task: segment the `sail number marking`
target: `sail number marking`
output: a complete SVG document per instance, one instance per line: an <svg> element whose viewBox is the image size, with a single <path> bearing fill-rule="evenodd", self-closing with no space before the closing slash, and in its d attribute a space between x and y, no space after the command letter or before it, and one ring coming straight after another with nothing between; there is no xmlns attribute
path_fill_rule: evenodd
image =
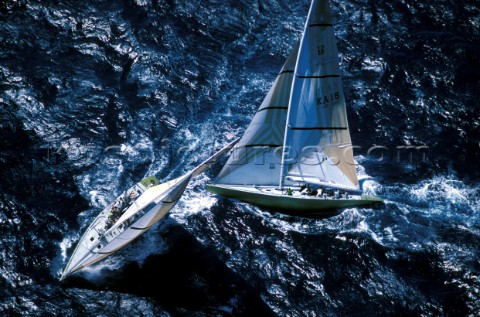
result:
<svg viewBox="0 0 480 317"><path fill-rule="evenodd" d="M340 99L340 95L339 92L333 92L335 93L331 93L330 96L327 95L319 97L316 98L316 102L317 106L324 105L325 105L335 100L336 100Z"/></svg>

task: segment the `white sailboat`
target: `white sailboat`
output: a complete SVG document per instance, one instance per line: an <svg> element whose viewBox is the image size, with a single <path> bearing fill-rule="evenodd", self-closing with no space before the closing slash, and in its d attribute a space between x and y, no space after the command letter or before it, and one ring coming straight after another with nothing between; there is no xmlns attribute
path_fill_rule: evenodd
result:
<svg viewBox="0 0 480 317"><path fill-rule="evenodd" d="M295 46L246 131L216 179L215 184L206 185L210 192L251 203L263 207L293 213L312 213L344 207L363 205L380 202L380 198L363 195L358 182L347 119L345 99L340 74L339 59L328 0L313 0L309 12L302 38L299 43ZM307 187L307 193L301 191Z"/></svg>
<svg viewBox="0 0 480 317"><path fill-rule="evenodd" d="M238 139L229 144L192 170L179 178L160 184L155 175L145 178L120 195L115 201L108 206L95 218L78 243L60 278L62 280L81 269L99 261L104 258L116 252L142 234L167 214L174 206L181 197L191 178L200 174L235 145Z"/></svg>

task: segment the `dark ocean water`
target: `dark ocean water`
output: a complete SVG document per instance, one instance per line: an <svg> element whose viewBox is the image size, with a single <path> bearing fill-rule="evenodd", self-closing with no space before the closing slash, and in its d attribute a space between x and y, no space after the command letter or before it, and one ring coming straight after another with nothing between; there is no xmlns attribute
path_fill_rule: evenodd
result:
<svg viewBox="0 0 480 317"><path fill-rule="evenodd" d="M310 2L277 0L195 1L126 0L122 1L66 1L2 0L0 6L0 316L212 316L284 316L480 316L480 106L480 3L476 1L360 0L332 1L352 138L368 191L386 198L385 205L373 209L349 208L336 216L324 219L299 218L270 212L207 194L204 185L218 173L220 165L195 180L169 216L146 234L114 256L60 284L57 278L85 227L105 204L144 175L154 174L166 179L181 175L245 129L296 40L300 37Z"/></svg>

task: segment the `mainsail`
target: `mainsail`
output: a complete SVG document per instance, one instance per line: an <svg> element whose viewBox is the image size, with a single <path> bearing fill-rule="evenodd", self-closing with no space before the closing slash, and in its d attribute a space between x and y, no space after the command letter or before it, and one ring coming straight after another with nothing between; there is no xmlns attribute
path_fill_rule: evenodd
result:
<svg viewBox="0 0 480 317"><path fill-rule="evenodd" d="M295 64L297 58L298 48L298 42L294 47L272 86L251 122L245 133L239 142L218 176L215 182L225 184L250 185L268 185L277 186L280 176L280 164L282 160L282 153L288 105Z"/></svg>
<svg viewBox="0 0 480 317"><path fill-rule="evenodd" d="M356 175L351 142L346 113L345 99L340 76L339 60L333 28L331 12L327 0L313 1L311 6L300 45L290 97L288 114L285 134L280 181L280 188L288 181L330 185L348 189L358 189L358 180Z"/></svg>

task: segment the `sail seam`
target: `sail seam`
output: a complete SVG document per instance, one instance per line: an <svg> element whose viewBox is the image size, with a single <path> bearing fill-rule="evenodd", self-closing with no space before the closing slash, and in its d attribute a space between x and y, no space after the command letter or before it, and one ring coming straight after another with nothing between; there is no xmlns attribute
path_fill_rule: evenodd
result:
<svg viewBox="0 0 480 317"><path fill-rule="evenodd" d="M345 127L293 127L289 126L290 129L295 130L346 130L349 128Z"/></svg>
<svg viewBox="0 0 480 317"><path fill-rule="evenodd" d="M298 78L313 78L317 79L318 77L318 79L327 78L338 78L341 76L339 75L323 75L321 76L298 76Z"/></svg>
<svg viewBox="0 0 480 317"><path fill-rule="evenodd" d="M261 109L258 110L257 113L265 110L274 109L281 109L286 110L289 108L287 107L281 107L277 106L273 106L271 107L265 107Z"/></svg>
<svg viewBox="0 0 480 317"><path fill-rule="evenodd" d="M278 74L280 75L286 73L294 73L294 70L285 70L283 71L282 71Z"/></svg>

